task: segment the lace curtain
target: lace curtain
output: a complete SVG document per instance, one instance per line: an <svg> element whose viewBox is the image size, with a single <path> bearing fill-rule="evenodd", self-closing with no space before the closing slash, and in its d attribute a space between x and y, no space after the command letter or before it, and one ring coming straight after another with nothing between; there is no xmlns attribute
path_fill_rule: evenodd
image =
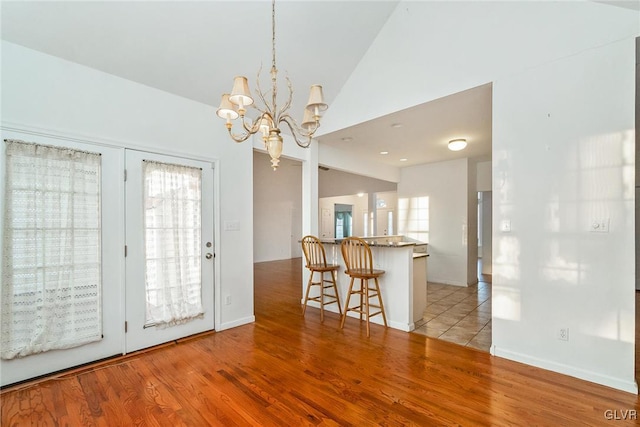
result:
<svg viewBox="0 0 640 427"><path fill-rule="evenodd" d="M71 149L40 145L13 140L6 140L6 172L1 315L1 358L8 359L58 349L74 347L101 339L102 333L101 289L101 208L100 204L101 166L101 155Z"/></svg>
<svg viewBox="0 0 640 427"><path fill-rule="evenodd" d="M201 189L202 171L198 168L143 160L144 198L145 274L146 286L146 325L167 326L186 322L203 314L201 294Z"/></svg>

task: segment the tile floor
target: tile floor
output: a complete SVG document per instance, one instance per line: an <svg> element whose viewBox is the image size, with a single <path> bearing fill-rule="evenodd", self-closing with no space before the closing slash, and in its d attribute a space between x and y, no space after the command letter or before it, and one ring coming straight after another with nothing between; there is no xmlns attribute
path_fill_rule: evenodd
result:
<svg viewBox="0 0 640 427"><path fill-rule="evenodd" d="M480 282L475 286L464 287L431 283L427 284L427 300L428 304L424 314L422 325L416 328L413 332L489 352L491 342L491 284L487 282Z"/></svg>

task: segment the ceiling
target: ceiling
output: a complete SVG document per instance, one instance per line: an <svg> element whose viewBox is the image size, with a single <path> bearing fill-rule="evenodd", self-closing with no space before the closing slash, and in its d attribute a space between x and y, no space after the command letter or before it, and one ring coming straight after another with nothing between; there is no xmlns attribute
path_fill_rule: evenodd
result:
<svg viewBox="0 0 640 427"><path fill-rule="evenodd" d="M318 137L321 143L349 151L360 158L365 158L399 167L450 160L467 157L489 160L491 156L491 136L492 86L490 83L400 111ZM460 138L466 139L468 144L467 148L458 152L448 150L448 141Z"/></svg>
<svg viewBox="0 0 640 427"><path fill-rule="evenodd" d="M253 89L258 69L263 66L262 79L263 87L268 86L268 71L271 61L271 1L258 1L130 2L1 1L1 35L4 40L52 55L192 100L217 107L221 94L230 91L234 75L247 75ZM276 5L276 55L281 77L290 76L295 91L292 112L302 112L310 84L322 83L329 106L397 6L398 1L353 1L279 1ZM361 157L400 167L464 157L491 158L491 83L455 94L328 134L319 136L320 143L340 148ZM446 149L447 140L465 137L469 143L468 148L455 154ZM285 92L283 81L280 85L280 96Z"/></svg>

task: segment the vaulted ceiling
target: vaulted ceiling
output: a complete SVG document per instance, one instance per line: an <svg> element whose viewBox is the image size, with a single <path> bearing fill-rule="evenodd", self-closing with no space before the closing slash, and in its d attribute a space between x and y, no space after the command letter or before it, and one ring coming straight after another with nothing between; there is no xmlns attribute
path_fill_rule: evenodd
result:
<svg viewBox="0 0 640 427"><path fill-rule="evenodd" d="M262 65L262 87L268 87L271 61L271 1L135 2L67 2L1 1L1 35L4 40L205 104L217 107L221 94L230 91L235 75L246 75L254 89L258 71ZM330 105L398 5L399 1L279 1L276 5L276 54L280 77L290 76L295 92L292 113L301 113L311 84L322 83L327 101ZM400 167L461 157L491 158L491 83L487 84L350 127L319 136L320 143L343 149L357 156ZM471 136L479 143L460 153L449 152L441 142L451 135ZM286 86L283 79L279 87L280 96L285 96ZM631 3L622 1L623 8Z"/></svg>

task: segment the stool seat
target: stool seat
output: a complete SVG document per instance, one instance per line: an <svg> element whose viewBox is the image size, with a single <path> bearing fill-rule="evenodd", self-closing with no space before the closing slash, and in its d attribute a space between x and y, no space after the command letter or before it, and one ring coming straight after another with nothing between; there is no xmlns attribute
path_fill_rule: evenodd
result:
<svg viewBox="0 0 640 427"><path fill-rule="evenodd" d="M335 264L329 264L325 265L319 264L312 264L307 266L308 269L317 271L322 272L331 271L335 271L339 270L340 266Z"/></svg>
<svg viewBox="0 0 640 427"><path fill-rule="evenodd" d="M336 282L336 273L339 269L339 265L335 264L328 264L326 260L326 255L324 247L321 241L315 236L308 235L304 237L301 242L306 264L306 268L310 270L310 274L303 304L302 314L304 315L309 301L315 301L319 303L320 307L321 321L324 321L324 306L330 304L337 303L340 315L342 312ZM319 295L310 297L310 291L313 286L319 286ZM314 277L317 272L320 276L318 280L314 280ZM330 279L325 279L326 272L330 275Z"/></svg>
<svg viewBox="0 0 640 427"><path fill-rule="evenodd" d="M386 316L379 285L378 278L383 275L386 271L373 268L373 259L370 247L363 239L355 237L348 237L341 242L341 251L346 267L345 273L350 276L350 283L346 302L342 316L340 327L342 329L344 325L348 312L354 312L359 314L361 321L365 316L367 337L370 337L370 317L381 314L383 318L383 322L386 328L387 326ZM350 307L351 296L356 294L359 298L359 304ZM371 303L369 299L377 297L378 303ZM356 278L359 280L359 286L354 286ZM379 309L379 310L371 313L371 307ZM369 284L371 279L374 285Z"/></svg>
<svg viewBox="0 0 640 427"><path fill-rule="evenodd" d="M374 278L379 277L384 274L385 274L385 270L379 270L375 269L371 270L367 269L352 269L347 271L346 270L345 274L359 278L361 277L364 278Z"/></svg>

